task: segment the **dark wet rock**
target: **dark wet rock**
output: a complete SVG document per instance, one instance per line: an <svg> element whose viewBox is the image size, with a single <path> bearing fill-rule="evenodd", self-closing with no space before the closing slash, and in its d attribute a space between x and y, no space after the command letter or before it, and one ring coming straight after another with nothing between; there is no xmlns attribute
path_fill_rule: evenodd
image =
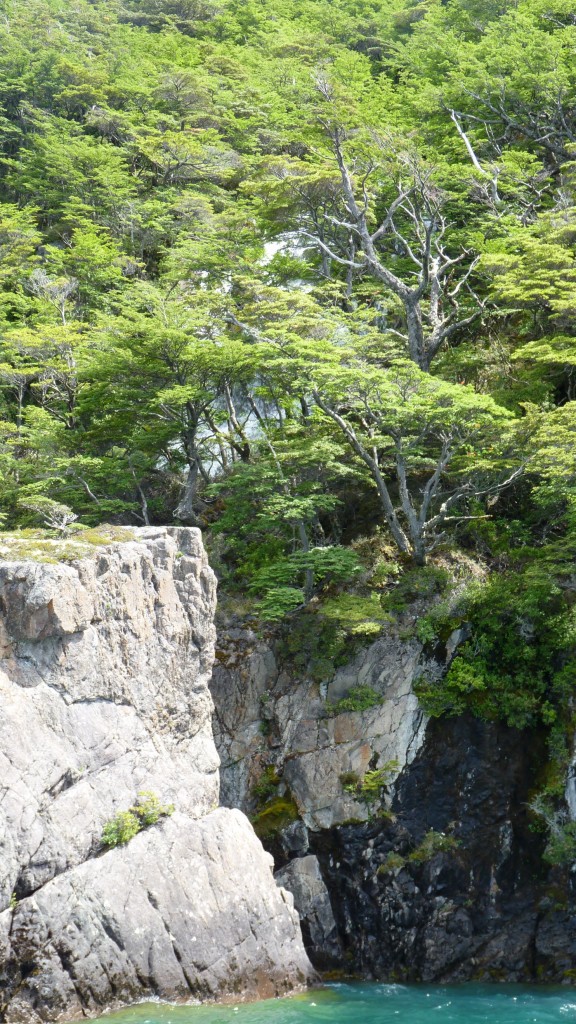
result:
<svg viewBox="0 0 576 1024"><path fill-rule="evenodd" d="M293 794L302 819L265 838L301 914L305 941L315 964L367 977L387 979L454 981L474 979L576 981L575 898L567 872L551 872L542 859L544 836L532 830L527 807L546 759L545 737L468 717L427 721L418 708L412 685L429 653L413 641L388 636L367 647L320 688L278 660L273 644L241 632L228 641L211 686L216 706L216 741L223 759L227 801L253 813L257 809L251 788L268 765L274 765L284 790ZM316 857L337 930L324 944L317 929L313 899L302 896L302 861ZM368 710L327 717L327 698L338 699L362 682L381 693L382 703ZM366 800L348 783L395 756L400 764L384 791ZM427 670L440 675L467 634L465 625L453 633Z"/></svg>

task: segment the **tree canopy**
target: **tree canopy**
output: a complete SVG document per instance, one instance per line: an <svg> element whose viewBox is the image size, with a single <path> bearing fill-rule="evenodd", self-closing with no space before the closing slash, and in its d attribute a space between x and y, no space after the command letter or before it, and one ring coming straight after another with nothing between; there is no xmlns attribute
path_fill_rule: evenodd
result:
<svg viewBox="0 0 576 1024"><path fill-rule="evenodd" d="M443 543L461 543L484 551L486 519L522 516L535 547L551 541L542 521L545 507L557 540L573 527L574 282L575 274L576 25L568 0L413 2L409 0L254 0L7 0L0 32L0 319L1 516L7 528L40 524L50 501L69 509L77 525L181 521L201 525L224 537L229 578L258 589L266 573L290 560L291 602L309 600L321 584L320 561L364 530L383 527L401 556L421 564ZM367 515L351 508L350 490L362 497Z"/></svg>

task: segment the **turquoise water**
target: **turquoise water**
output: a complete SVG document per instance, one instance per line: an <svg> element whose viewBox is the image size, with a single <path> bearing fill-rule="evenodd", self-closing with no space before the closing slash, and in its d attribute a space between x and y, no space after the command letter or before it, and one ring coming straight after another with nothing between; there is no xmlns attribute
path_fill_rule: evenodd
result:
<svg viewBox="0 0 576 1024"><path fill-rule="evenodd" d="M104 1019L101 1024L199 1024L434 1024L485 1024L550 1024L554 1022L576 1022L576 988L530 988L522 986L411 986L376 984L347 985L339 984L291 998L227 1006L179 1006L156 1004L142 1004Z"/></svg>

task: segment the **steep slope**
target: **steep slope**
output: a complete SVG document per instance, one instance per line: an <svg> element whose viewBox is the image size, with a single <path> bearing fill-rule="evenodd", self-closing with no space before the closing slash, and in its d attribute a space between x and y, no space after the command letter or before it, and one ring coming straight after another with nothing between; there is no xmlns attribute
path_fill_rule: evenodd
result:
<svg viewBox="0 0 576 1024"><path fill-rule="evenodd" d="M4 796L0 806L0 975L5 1020L72 1018L150 994L169 997L273 994L303 982L309 971L291 898L274 887L270 861L243 815L218 808L218 761L212 736L209 679L213 659L215 583L197 530L156 528L134 531L134 540L94 550L93 556L71 563L8 562L0 566L0 604L2 637L0 747ZM139 791L153 792L164 805L174 805L175 813L113 850L100 843L104 824L133 805Z"/></svg>
<svg viewBox="0 0 576 1024"><path fill-rule="evenodd" d="M471 980L573 982L576 959L574 876L565 866L550 867L542 857L547 838L528 809L547 758L544 730L526 733L497 721L483 721L468 714L453 718L428 719L419 705L412 685L424 669L439 679L467 631L458 629L432 652L413 637L402 637L390 627L376 642L364 648L320 686L282 655L281 645L239 628L220 631L217 664L211 683L215 704L216 742L222 758L223 801L249 812L276 860L278 881L292 892L301 917L307 949L316 966L378 979L440 982ZM373 695L371 706L356 709L336 702L368 685Z"/></svg>

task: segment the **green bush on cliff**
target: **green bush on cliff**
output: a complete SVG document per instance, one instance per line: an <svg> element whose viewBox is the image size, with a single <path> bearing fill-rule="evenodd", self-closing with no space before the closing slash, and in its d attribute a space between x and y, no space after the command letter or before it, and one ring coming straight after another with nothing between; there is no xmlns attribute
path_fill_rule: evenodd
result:
<svg viewBox="0 0 576 1024"><path fill-rule="evenodd" d="M427 832L419 845L409 854L407 859L409 862L421 864L426 862L440 852L452 852L458 848L459 842L452 836L432 829Z"/></svg>
<svg viewBox="0 0 576 1024"><path fill-rule="evenodd" d="M104 846L111 848L128 843L139 832L155 824L162 818L171 815L174 810L174 805L163 805L157 796L151 791L140 791L137 796L137 801L132 807L125 811L118 812L115 817L106 823L102 832L101 841Z"/></svg>
<svg viewBox="0 0 576 1024"><path fill-rule="evenodd" d="M336 716L343 713L352 712L362 712L382 704L384 699L382 695L368 685L359 685L351 688L347 696L340 699L334 703L327 706L327 709L330 716Z"/></svg>
<svg viewBox="0 0 576 1024"><path fill-rule="evenodd" d="M131 810L118 812L115 817L106 823L103 829L101 838L102 844L111 848L119 845L123 845L130 841L142 828L142 824L140 820Z"/></svg>
<svg viewBox="0 0 576 1024"><path fill-rule="evenodd" d="M357 650L374 641L381 633L384 625L391 618L382 608L379 596L373 593L366 595L342 592L299 610L282 631L278 644L280 659L289 661L293 669L306 672L314 681L321 682L330 678L337 667L347 663Z"/></svg>
<svg viewBox="0 0 576 1024"><path fill-rule="evenodd" d="M460 647L447 672L441 680L421 678L416 687L419 698L425 710L433 716L458 715L467 710L484 719L501 719L511 726L522 729L540 724L553 726L563 714L573 683L575 671L576 618L573 605L565 598L560 582L559 567L533 558L515 571L492 575L486 583L471 588L463 604L462 615L470 625L470 639Z"/></svg>
<svg viewBox="0 0 576 1024"><path fill-rule="evenodd" d="M257 800L260 805L264 804L276 794L281 780L275 767L270 765L266 767L259 778L252 786L252 794Z"/></svg>
<svg viewBox="0 0 576 1024"><path fill-rule="evenodd" d="M404 611L413 602L419 600L429 600L445 591L450 582L450 575L446 569L431 564L407 569L393 588L383 597L383 607L388 610L398 612Z"/></svg>
<svg viewBox="0 0 576 1024"><path fill-rule="evenodd" d="M261 840L276 835L293 822L299 818L298 808L290 795L282 797L277 797L265 805L252 819L254 830Z"/></svg>
<svg viewBox="0 0 576 1024"><path fill-rule="evenodd" d="M367 770L362 777L352 770L344 773L339 776L343 790L369 803L379 799L382 791L387 785L395 774L400 770L400 765L396 758L388 761L380 767Z"/></svg>

